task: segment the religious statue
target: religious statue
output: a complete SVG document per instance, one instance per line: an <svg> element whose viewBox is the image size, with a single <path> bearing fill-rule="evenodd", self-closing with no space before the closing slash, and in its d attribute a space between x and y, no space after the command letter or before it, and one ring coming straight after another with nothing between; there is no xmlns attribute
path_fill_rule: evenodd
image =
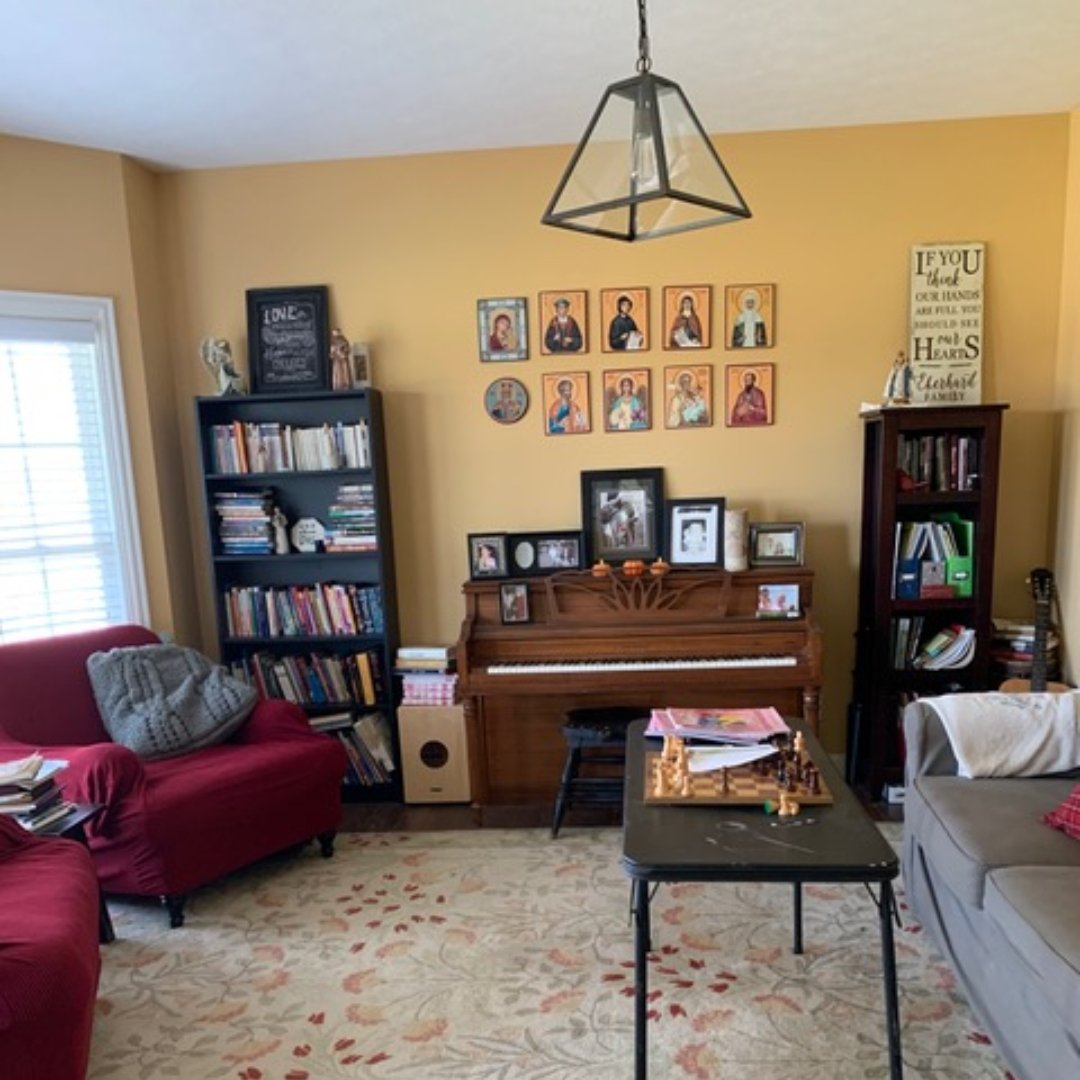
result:
<svg viewBox="0 0 1080 1080"><path fill-rule="evenodd" d="M229 341L222 339L204 338L200 345L201 358L214 376L219 396L246 393L246 388L243 376L236 371L234 366Z"/></svg>
<svg viewBox="0 0 1080 1080"><path fill-rule="evenodd" d="M900 350L894 360L884 388L885 405L905 405L911 402L912 374L910 364L904 351Z"/></svg>
<svg viewBox="0 0 1080 1080"><path fill-rule="evenodd" d="M289 554L291 549L287 531L288 520L280 508L275 507L271 519L274 535L274 545L275 553L279 555Z"/></svg>
<svg viewBox="0 0 1080 1080"><path fill-rule="evenodd" d="M330 344L331 376L331 385L333 390L348 390L352 388L351 356L351 345L341 330L336 328L331 331Z"/></svg>

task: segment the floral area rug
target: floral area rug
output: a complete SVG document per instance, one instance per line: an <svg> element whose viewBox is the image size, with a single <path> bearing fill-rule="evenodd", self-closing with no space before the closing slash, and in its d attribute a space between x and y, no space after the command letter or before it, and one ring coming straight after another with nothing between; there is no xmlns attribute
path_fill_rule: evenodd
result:
<svg viewBox="0 0 1080 1080"><path fill-rule="evenodd" d="M192 896L184 929L169 931L163 911L151 904L110 902L119 940L105 948L89 1080L178 1077L182 1080L335 1080L339 1078L434 1080L627 1080L633 1063L633 931L628 916L629 884L620 862L621 836L617 829L567 830L554 842L540 829L341 835L333 860L323 860L312 847L237 874ZM662 1080L836 1080L888 1076L877 910L863 886L807 886L804 891L804 954L793 955L790 885L664 885L654 898L649 1023L650 1076ZM1007 1076L924 932L907 917L896 939L906 1077L1003 1078Z"/></svg>

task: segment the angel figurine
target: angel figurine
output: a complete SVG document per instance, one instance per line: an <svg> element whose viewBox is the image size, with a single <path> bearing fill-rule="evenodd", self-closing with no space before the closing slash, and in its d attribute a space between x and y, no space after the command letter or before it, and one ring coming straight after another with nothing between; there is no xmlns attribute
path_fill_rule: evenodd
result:
<svg viewBox="0 0 1080 1080"><path fill-rule="evenodd" d="M904 351L900 350L894 360L884 388L885 405L905 405L911 403L912 375L910 364Z"/></svg>
<svg viewBox="0 0 1080 1080"><path fill-rule="evenodd" d="M229 342L223 339L203 338L200 348L201 358L214 376L217 386L219 396L246 393L246 388L243 376L236 371L234 366Z"/></svg>

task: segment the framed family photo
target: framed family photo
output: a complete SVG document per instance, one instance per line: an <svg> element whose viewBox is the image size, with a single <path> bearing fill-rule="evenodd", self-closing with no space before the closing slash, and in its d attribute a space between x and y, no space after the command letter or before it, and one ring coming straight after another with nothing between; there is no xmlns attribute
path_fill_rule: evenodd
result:
<svg viewBox="0 0 1080 1080"><path fill-rule="evenodd" d="M649 328L649 291L647 287L603 288L600 293L602 340L602 351L607 353L645 350L650 347Z"/></svg>
<svg viewBox="0 0 1080 1080"><path fill-rule="evenodd" d="M690 286L666 286L663 291L663 305L664 349L707 348L711 346L712 293L711 286L705 285Z"/></svg>
<svg viewBox="0 0 1080 1080"><path fill-rule="evenodd" d="M589 375L587 371L545 373L542 377L542 395L545 430L548 435L581 434L591 432L591 419L589 399Z"/></svg>
<svg viewBox="0 0 1080 1080"><path fill-rule="evenodd" d="M528 359L528 333L525 297L481 299L477 301L478 343L481 361L513 361Z"/></svg>
<svg viewBox="0 0 1080 1080"><path fill-rule="evenodd" d="M493 534L468 534L468 541L470 576L473 580L508 577L507 536L501 532Z"/></svg>
<svg viewBox="0 0 1080 1080"><path fill-rule="evenodd" d="M751 565L756 567L767 566L802 566L804 558L804 523L750 523L749 528L749 556Z"/></svg>
<svg viewBox="0 0 1080 1080"><path fill-rule="evenodd" d="M527 623L530 619L528 584L520 582L510 582L500 585L500 606L501 620L504 624Z"/></svg>
<svg viewBox="0 0 1080 1080"><path fill-rule="evenodd" d="M797 618L801 615L800 602L800 590L798 584L772 584L759 586L756 615L760 618Z"/></svg>
<svg viewBox="0 0 1080 1080"><path fill-rule="evenodd" d="M648 430L651 426L650 401L651 371L647 368L622 369L604 370L603 377L604 430L610 432Z"/></svg>
<svg viewBox="0 0 1080 1080"><path fill-rule="evenodd" d="M556 532L536 532L511 534L508 541L509 571L512 576L544 575L567 569L580 569L582 565L581 532L568 530Z"/></svg>
<svg viewBox="0 0 1080 1080"><path fill-rule="evenodd" d="M760 348L772 347L775 343L775 284L746 284L742 285L730 285L725 288L725 347L729 349Z"/></svg>
<svg viewBox="0 0 1080 1080"><path fill-rule="evenodd" d="M725 499L721 498L668 500L666 504L668 519L668 552L667 561L674 565L700 565L723 566L723 530Z"/></svg>
<svg viewBox="0 0 1080 1080"><path fill-rule="evenodd" d="M661 468L640 468L636 469L584 471L581 475L582 516L586 561L589 565L600 559L620 563L628 559L656 559L662 550L661 530L664 519L663 472Z"/></svg>
<svg viewBox="0 0 1080 1080"><path fill-rule="evenodd" d="M541 355L551 355L570 353L584 353L588 351L587 325L587 292L583 290L555 290L539 292L539 317L541 329Z"/></svg>
<svg viewBox="0 0 1080 1080"><path fill-rule="evenodd" d="M767 426L774 422L775 378L775 364L731 364L725 366L725 425L731 427Z"/></svg>

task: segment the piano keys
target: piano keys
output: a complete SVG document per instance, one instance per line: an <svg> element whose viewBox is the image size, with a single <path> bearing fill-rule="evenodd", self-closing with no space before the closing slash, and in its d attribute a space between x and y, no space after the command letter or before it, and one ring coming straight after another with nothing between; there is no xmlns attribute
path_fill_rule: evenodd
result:
<svg viewBox="0 0 1080 1080"><path fill-rule="evenodd" d="M617 572L601 579L579 570L528 579L530 623L502 624L498 580L467 582L463 588L466 610L457 647L459 681L469 733L473 802L479 806L552 802L566 752L559 729L567 709L592 706L638 705L645 716L652 707L774 706L784 715L801 716L816 731L822 671L822 636L812 614L814 573L806 568L782 567L735 573L704 569L673 570L663 577L627 578ZM798 618L771 620L756 617L758 590L768 584L797 584L803 609Z"/></svg>

